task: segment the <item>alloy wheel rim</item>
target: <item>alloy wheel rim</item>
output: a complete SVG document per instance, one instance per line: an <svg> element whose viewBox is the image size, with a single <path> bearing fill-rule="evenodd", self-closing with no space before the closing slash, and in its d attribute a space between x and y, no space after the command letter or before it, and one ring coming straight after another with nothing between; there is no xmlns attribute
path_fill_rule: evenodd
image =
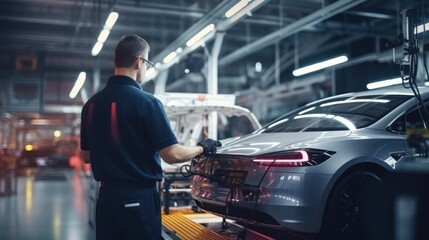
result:
<svg viewBox="0 0 429 240"><path fill-rule="evenodd" d="M377 177L372 175L366 174L359 174L349 181L343 188L340 195L336 202L338 207L336 213L337 225L339 233L342 235L342 239L352 239L356 235L359 221L362 199L361 191L370 184L382 181Z"/></svg>

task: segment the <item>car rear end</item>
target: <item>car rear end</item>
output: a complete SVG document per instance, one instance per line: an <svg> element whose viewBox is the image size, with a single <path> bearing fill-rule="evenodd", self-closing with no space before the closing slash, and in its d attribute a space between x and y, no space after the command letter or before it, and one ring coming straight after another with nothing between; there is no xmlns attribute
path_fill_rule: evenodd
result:
<svg viewBox="0 0 429 240"><path fill-rule="evenodd" d="M194 175L192 193L197 206L205 210L231 219L274 228L278 228L304 232L315 232L319 231L320 223L314 219L321 218L320 202L331 176L327 174L308 173L308 169L330 158L335 152L312 149L301 149L296 150L277 152L273 154L265 154L254 156L246 156L221 154L202 159L194 163Z"/></svg>

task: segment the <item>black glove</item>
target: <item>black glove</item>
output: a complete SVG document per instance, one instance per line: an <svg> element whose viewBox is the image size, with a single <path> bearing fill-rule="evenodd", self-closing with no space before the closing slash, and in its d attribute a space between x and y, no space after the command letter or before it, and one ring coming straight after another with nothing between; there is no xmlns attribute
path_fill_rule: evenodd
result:
<svg viewBox="0 0 429 240"><path fill-rule="evenodd" d="M203 148L203 155L207 156L207 155L211 153L215 153L218 147L222 146L221 142L220 141L209 138L207 138L196 144Z"/></svg>

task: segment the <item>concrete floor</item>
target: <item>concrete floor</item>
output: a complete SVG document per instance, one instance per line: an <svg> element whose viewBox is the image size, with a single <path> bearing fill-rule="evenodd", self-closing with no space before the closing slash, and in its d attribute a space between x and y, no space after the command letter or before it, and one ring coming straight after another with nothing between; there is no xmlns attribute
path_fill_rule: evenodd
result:
<svg viewBox="0 0 429 240"><path fill-rule="evenodd" d="M28 171L22 176L18 177L17 182L16 194L9 196L0 196L0 240L23 240L32 239L55 240L91 240L95 239L93 229L89 223L89 209L88 204L90 191L88 191L89 187L90 179L83 175L73 170L44 169L46 170L38 170Z"/></svg>

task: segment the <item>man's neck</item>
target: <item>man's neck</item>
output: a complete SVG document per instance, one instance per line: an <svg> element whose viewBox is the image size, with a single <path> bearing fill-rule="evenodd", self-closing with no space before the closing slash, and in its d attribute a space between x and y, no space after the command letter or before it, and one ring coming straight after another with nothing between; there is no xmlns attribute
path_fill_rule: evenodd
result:
<svg viewBox="0 0 429 240"><path fill-rule="evenodd" d="M122 75L127 76L135 80L136 80L137 76L136 70L135 72L134 70L127 68L115 68L114 75Z"/></svg>

